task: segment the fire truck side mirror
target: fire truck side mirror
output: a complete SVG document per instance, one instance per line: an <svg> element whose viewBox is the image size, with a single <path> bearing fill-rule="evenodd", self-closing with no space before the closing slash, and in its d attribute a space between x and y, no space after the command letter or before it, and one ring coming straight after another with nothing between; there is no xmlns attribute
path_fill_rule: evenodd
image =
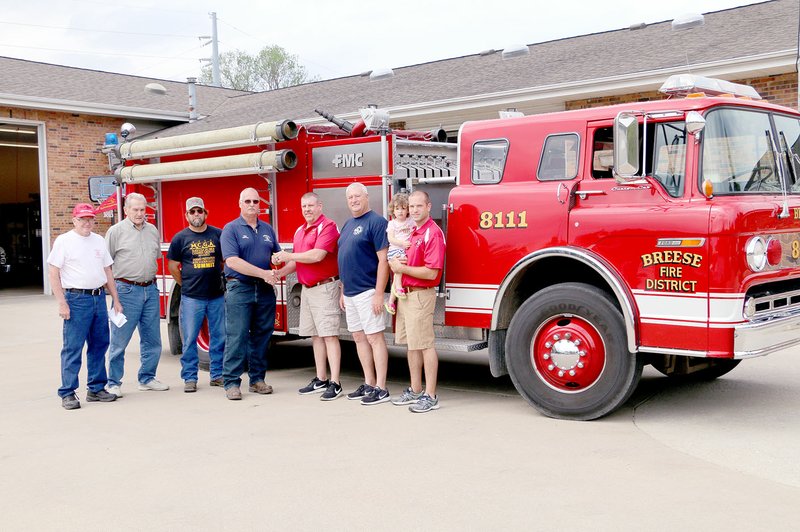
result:
<svg viewBox="0 0 800 532"><path fill-rule="evenodd" d="M689 134L693 134L699 137L699 133L704 129L706 122L704 118L701 114L696 111L689 111L686 115L685 120L685 124L686 130Z"/></svg>
<svg viewBox="0 0 800 532"><path fill-rule="evenodd" d="M613 135L614 139L613 160L613 170L616 177L624 179L636 177L639 172L640 162L638 134L638 120L634 113L624 111L619 113L615 119Z"/></svg>

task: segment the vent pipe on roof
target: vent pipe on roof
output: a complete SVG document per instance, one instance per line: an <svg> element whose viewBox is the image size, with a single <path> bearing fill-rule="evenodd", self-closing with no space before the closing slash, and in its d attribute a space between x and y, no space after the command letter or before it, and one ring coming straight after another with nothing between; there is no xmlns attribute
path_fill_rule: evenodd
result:
<svg viewBox="0 0 800 532"><path fill-rule="evenodd" d="M196 77L187 77L187 83L189 99L189 116L190 122L196 121L198 118L197 108Z"/></svg>
<svg viewBox="0 0 800 532"><path fill-rule="evenodd" d="M639 30L643 29L647 27L647 24L643 22L639 22L641 23L636 23L629 26L629 30L632 31Z"/></svg>

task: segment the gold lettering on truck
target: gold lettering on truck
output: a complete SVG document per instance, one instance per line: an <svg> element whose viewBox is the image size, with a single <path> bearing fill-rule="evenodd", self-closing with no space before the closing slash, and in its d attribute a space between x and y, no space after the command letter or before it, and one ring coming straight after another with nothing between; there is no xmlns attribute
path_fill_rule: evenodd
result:
<svg viewBox="0 0 800 532"><path fill-rule="evenodd" d="M697 281L684 279L684 267L699 268L702 264L703 256L699 254L686 252L678 250L664 250L641 255L642 267L647 268L653 267L654 277L645 280L645 289L655 291L678 292L688 292L693 293L697 291Z"/></svg>

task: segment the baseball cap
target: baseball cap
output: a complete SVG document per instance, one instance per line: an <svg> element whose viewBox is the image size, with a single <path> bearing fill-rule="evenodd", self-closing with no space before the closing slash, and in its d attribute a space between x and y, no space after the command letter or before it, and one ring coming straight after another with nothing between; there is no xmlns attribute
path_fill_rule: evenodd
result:
<svg viewBox="0 0 800 532"><path fill-rule="evenodd" d="M186 200L186 212L189 212L193 208L197 207L202 208L205 212L204 202L201 198L197 197L192 197Z"/></svg>
<svg viewBox="0 0 800 532"><path fill-rule="evenodd" d="M88 217L95 218L96 216L95 211L92 205L84 203L79 203L74 206L72 213L72 216L78 218Z"/></svg>

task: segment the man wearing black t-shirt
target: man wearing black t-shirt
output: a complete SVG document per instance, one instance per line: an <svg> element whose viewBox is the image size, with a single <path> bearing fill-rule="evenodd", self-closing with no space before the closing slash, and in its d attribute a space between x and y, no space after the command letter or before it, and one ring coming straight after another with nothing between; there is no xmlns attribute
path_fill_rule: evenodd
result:
<svg viewBox="0 0 800 532"><path fill-rule="evenodd" d="M209 349L211 386L223 386L222 374L225 339L225 319L222 277L222 256L220 240L221 230L206 223L208 213L201 198L193 197L186 200L186 216L189 226L175 235L171 242L168 253L168 269L175 280L181 287L181 296L179 317L183 348L181 378L185 381L184 391L188 393L197 391L198 369L197 338L204 320L208 320L210 343Z"/></svg>

